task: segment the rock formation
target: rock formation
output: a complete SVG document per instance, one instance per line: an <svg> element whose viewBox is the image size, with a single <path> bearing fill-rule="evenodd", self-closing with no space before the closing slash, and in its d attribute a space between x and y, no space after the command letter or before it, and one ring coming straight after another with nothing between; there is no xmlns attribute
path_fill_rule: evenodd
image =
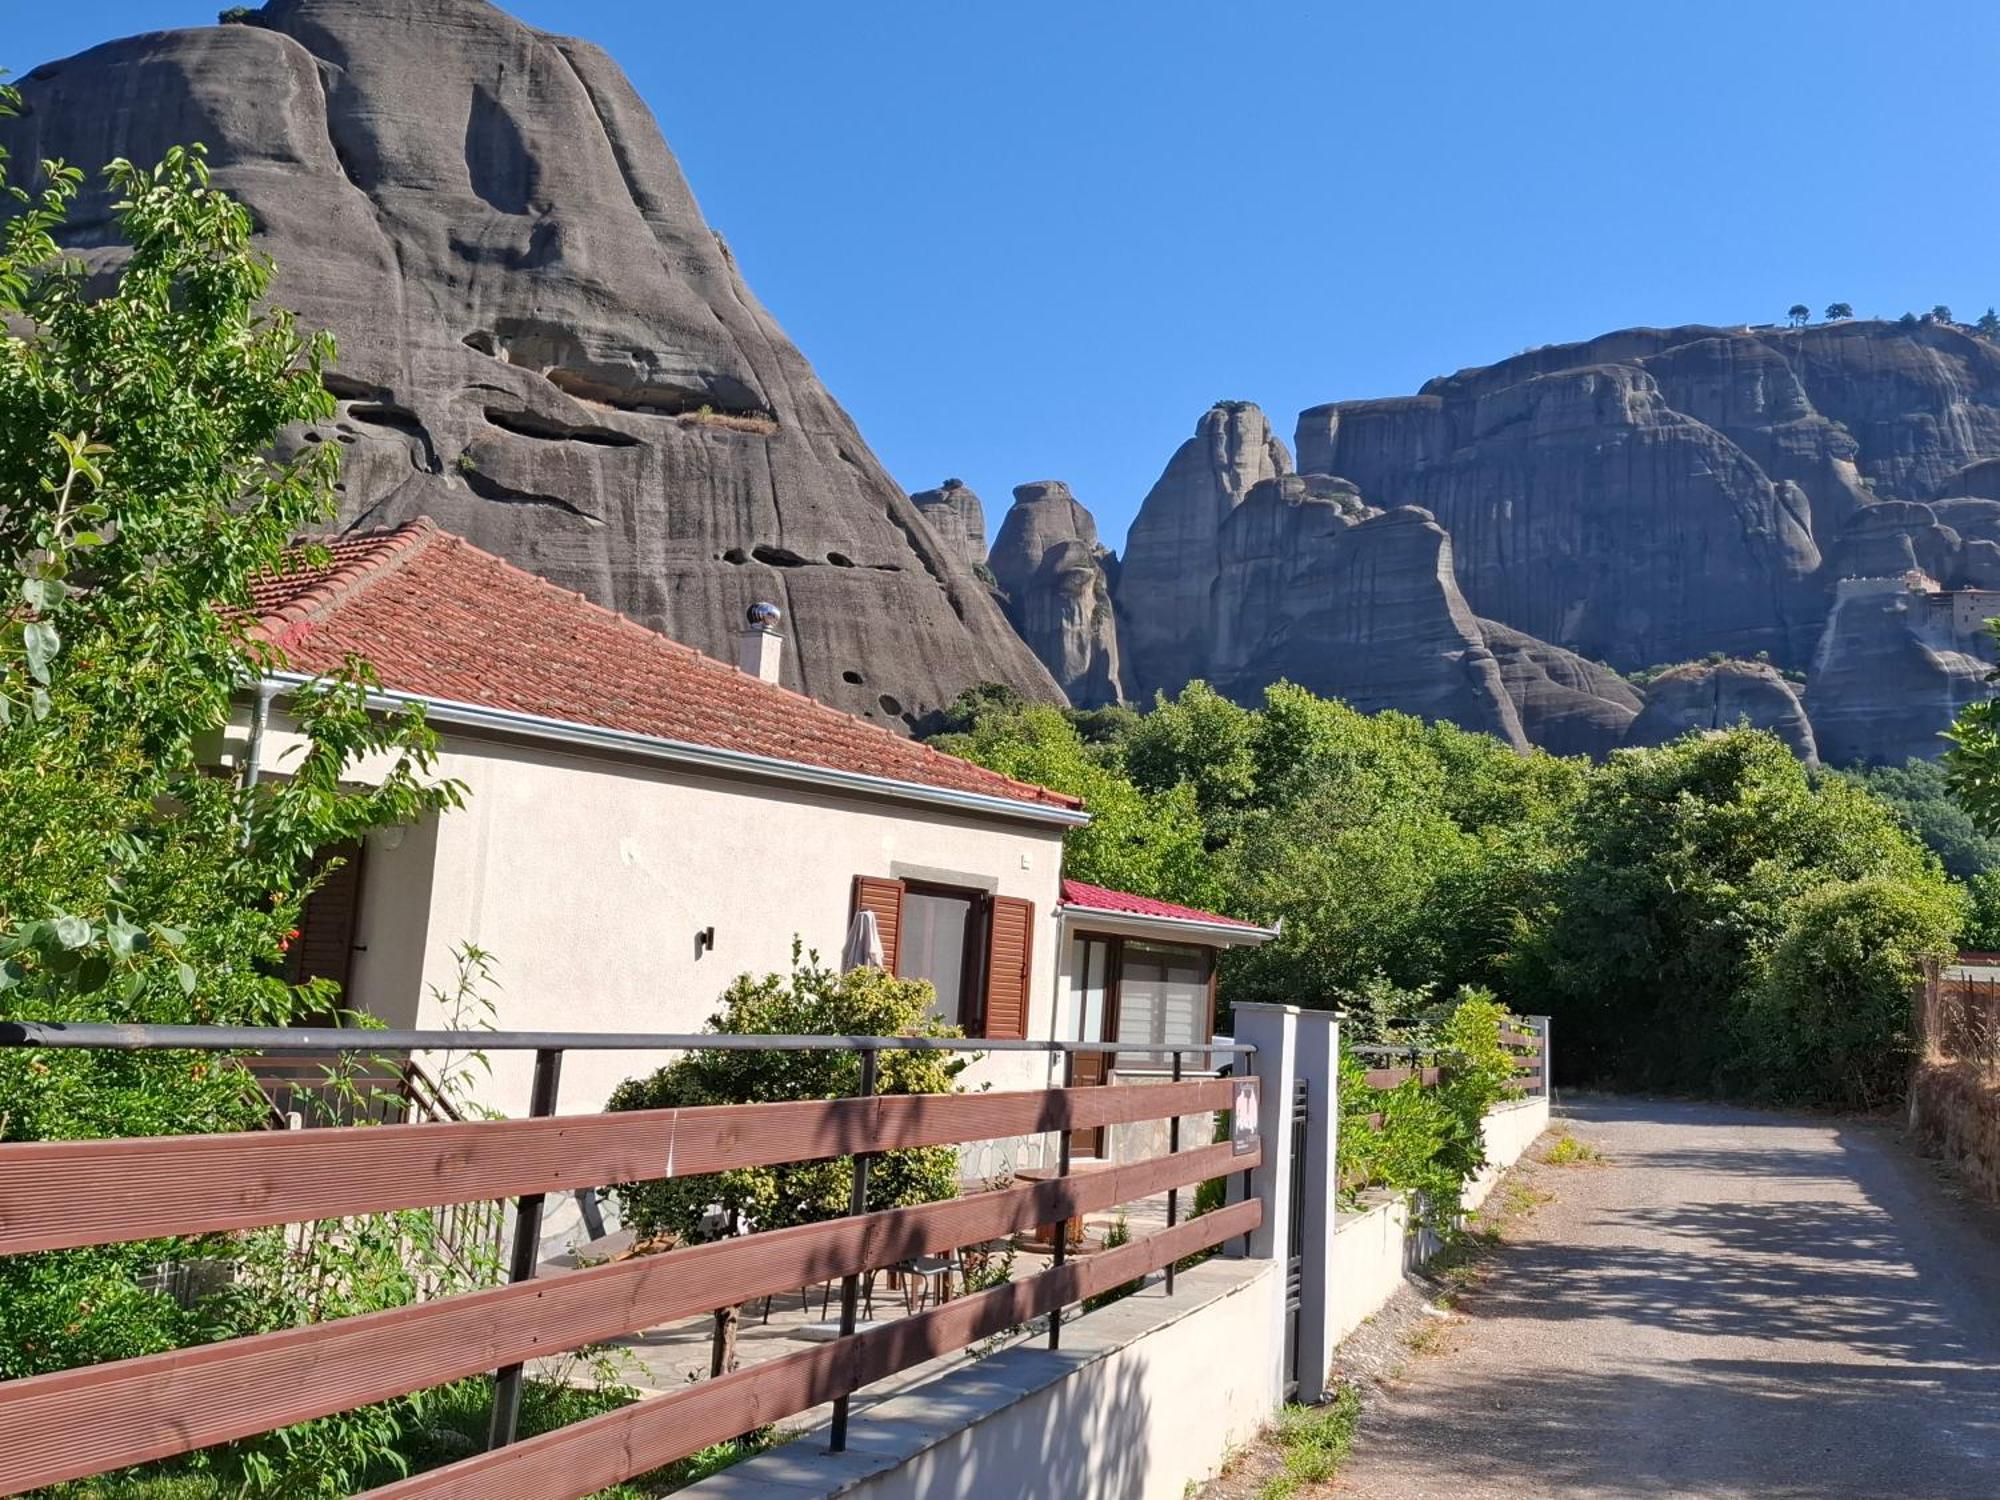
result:
<svg viewBox="0 0 2000 1500"><path fill-rule="evenodd" d="M986 563L988 554L984 510L980 497L960 480L953 478L937 488L914 493L910 497L940 541L976 570Z"/></svg>
<svg viewBox="0 0 2000 1500"><path fill-rule="evenodd" d="M1012 506L996 538L988 563L1006 599L1007 616L1076 706L1113 704L1128 696L1123 672L1120 633L1112 601L1111 578L1117 562L1100 544L1093 517L1060 481L1042 481L1015 487Z"/></svg>
<svg viewBox="0 0 2000 1500"><path fill-rule="evenodd" d="M1850 322L1815 327L1631 329L1431 380L1416 396L1315 406L1298 419L1296 474L1257 408L1234 402L1208 412L1143 502L1114 588L1133 678L1146 693L1203 676L1243 699L1283 676L1370 706L1430 713L1556 750L1595 754L1741 716L1775 730L1808 760L1894 759L1933 752L1953 708L1979 693L1991 651L1982 622L2000 611L2000 346L1962 327ZM1774 663L1668 671L1643 698L1618 673L1719 653ZM1804 702L1778 668L1812 672Z"/></svg>
<svg viewBox="0 0 2000 1500"><path fill-rule="evenodd" d="M1760 662L1726 661L1710 664L1690 664L1669 669L1656 677L1646 687L1644 708L1629 728L1626 742L1637 747L1661 745L1691 730L1724 729L1743 723L1775 733L1808 765L1818 764L1817 741L1797 690L1774 667Z"/></svg>
<svg viewBox="0 0 2000 1500"><path fill-rule="evenodd" d="M1256 484L1293 472L1290 456L1259 408L1249 402L1220 402L1200 418L1194 436L1180 446L1143 502L1130 530L1122 561L1119 594L1135 685L1143 698L1163 687L1171 691L1205 671L1210 641L1218 627L1209 588L1219 566L1218 537L1223 524Z"/></svg>
<svg viewBox="0 0 2000 1500"><path fill-rule="evenodd" d="M1932 593L1897 578L1854 578L1838 583L1821 643L1811 665L1805 699L1822 759L1837 765L1868 761L1899 763L1911 757L1934 757L1947 747L1940 735L1961 707L1990 693L1986 678L1996 664L1992 644L1982 625L1988 612L2000 613L2000 595Z"/></svg>
<svg viewBox="0 0 2000 1500"><path fill-rule="evenodd" d="M985 679L1050 699L1055 687L972 571L967 550L928 526L743 281L726 247L707 226L654 120L615 64L594 46L533 31L481 0L272 0L249 24L149 33L38 68L22 80L25 110L0 130L17 163L55 155L92 171L115 155L149 163L177 142L205 142L215 183L246 203L279 270L273 296L339 336L338 419L304 438L345 445L343 524L376 527L422 514L557 581L724 658L746 604L766 597L782 605L795 646L785 665L786 682L852 712L905 722ZM104 264L108 199L99 191L81 202L68 239L91 263Z"/></svg>

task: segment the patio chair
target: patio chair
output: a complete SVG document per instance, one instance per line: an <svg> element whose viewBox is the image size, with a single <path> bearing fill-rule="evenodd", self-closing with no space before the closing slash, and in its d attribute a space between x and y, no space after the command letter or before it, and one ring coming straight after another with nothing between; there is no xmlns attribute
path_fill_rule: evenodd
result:
<svg viewBox="0 0 2000 1500"><path fill-rule="evenodd" d="M926 1306L949 1300L951 1275L958 1269L956 1258L948 1255L920 1255L898 1263L890 1269L900 1277L907 1312L913 1315Z"/></svg>

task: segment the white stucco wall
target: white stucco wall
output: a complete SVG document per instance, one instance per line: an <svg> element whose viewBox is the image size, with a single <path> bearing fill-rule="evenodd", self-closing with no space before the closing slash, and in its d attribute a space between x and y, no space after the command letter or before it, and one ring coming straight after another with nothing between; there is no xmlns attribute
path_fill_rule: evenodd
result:
<svg viewBox="0 0 2000 1500"><path fill-rule="evenodd" d="M1405 1275L1427 1261L1440 1247L1435 1234L1419 1228L1412 1232L1412 1216L1405 1194L1379 1194L1361 1210L1337 1215L1328 1280L1331 1333L1335 1342L1354 1331L1403 1285ZM1547 1099L1527 1099L1496 1106L1481 1122L1488 1164L1465 1188L1460 1202L1468 1213L1481 1205L1506 1169L1514 1165L1548 1126L1550 1117Z"/></svg>
<svg viewBox="0 0 2000 1500"><path fill-rule="evenodd" d="M1181 1500L1269 1420L1277 1398L1260 1377L1281 1334L1282 1278L1270 1263L1212 1260L1181 1274L1173 1300L1156 1281L1137 1295L1065 1321L1060 1352L1032 1344L1011 1348L858 1411L845 1455L829 1455L825 1430L816 1430L687 1488L689 1500L979 1500Z"/></svg>
<svg viewBox="0 0 2000 1500"><path fill-rule="evenodd" d="M496 965L496 1028L697 1033L736 974L787 970L795 937L836 965L849 923L855 875L926 878L1032 900L1036 906L1030 1034L1046 1038L1053 1028L1061 829L572 753L562 749L453 734L447 736L434 774L466 783L466 805L415 828L389 830L369 838L351 999L393 1025L444 1025L444 1009L430 991L454 983L453 948L468 941L490 952ZM559 1112L598 1109L617 1082L670 1060L666 1054L578 1052L564 1057ZM1042 1087L1051 1075L1049 1059L1035 1054L990 1054L963 1075L968 1087ZM495 1053L482 1101L511 1115L526 1110L533 1062L529 1053ZM266 741L266 770L282 774L289 736L277 723ZM696 933L713 927L715 949L697 954Z"/></svg>

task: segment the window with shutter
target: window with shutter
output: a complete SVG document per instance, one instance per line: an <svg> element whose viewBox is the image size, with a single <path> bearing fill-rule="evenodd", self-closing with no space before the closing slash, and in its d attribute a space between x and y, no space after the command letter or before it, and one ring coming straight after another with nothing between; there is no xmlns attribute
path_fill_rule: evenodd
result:
<svg viewBox="0 0 2000 1500"><path fill-rule="evenodd" d="M1116 1016L1116 1041L1130 1047L1195 1046L1209 1039L1212 952L1202 949L1162 945L1126 940L1122 945ZM1171 1065L1167 1053L1137 1050L1117 1056L1120 1071L1161 1070Z"/></svg>
<svg viewBox="0 0 2000 1500"><path fill-rule="evenodd" d="M1034 903L1024 899L994 896L989 903L989 939L985 997L985 1036L995 1039L1024 1039L1028 1034L1034 916Z"/></svg>
<svg viewBox="0 0 2000 1500"><path fill-rule="evenodd" d="M313 979L329 979L341 987L343 1007L360 1009L360 1002L348 993L358 923L364 846L357 841L328 850L321 864L339 861L307 899L301 913L298 934L287 949L285 978L294 985Z"/></svg>
<svg viewBox="0 0 2000 1500"><path fill-rule="evenodd" d="M884 959L884 968L892 974L901 972L899 965L902 928L902 906L905 887L902 881L890 878L857 876L854 882L853 912L870 911L875 916Z"/></svg>

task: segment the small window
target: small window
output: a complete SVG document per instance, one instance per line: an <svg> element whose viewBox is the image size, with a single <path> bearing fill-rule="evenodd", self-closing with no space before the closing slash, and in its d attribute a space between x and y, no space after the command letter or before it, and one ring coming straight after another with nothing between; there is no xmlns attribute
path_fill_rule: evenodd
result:
<svg viewBox="0 0 2000 1500"><path fill-rule="evenodd" d="M1209 1041L1211 950L1128 941L1122 945L1115 1040L1124 1047L1198 1046ZM1120 1052L1117 1065L1122 1070L1159 1070L1172 1066L1168 1055L1159 1051Z"/></svg>
<svg viewBox="0 0 2000 1500"><path fill-rule="evenodd" d="M974 926L974 897L968 894L938 891L910 886L903 897L901 914L900 971L904 978L929 980L937 992L936 1015L948 1024L963 1025L968 1019L967 1006L974 984L968 941Z"/></svg>
<svg viewBox="0 0 2000 1500"><path fill-rule="evenodd" d="M966 1035L1018 1040L1028 1035L1035 907L1031 901L952 886L910 882L888 877L856 876L852 912L870 911L876 918L884 968L903 978L929 980L937 994L936 1014L942 1021L961 1027Z"/></svg>

